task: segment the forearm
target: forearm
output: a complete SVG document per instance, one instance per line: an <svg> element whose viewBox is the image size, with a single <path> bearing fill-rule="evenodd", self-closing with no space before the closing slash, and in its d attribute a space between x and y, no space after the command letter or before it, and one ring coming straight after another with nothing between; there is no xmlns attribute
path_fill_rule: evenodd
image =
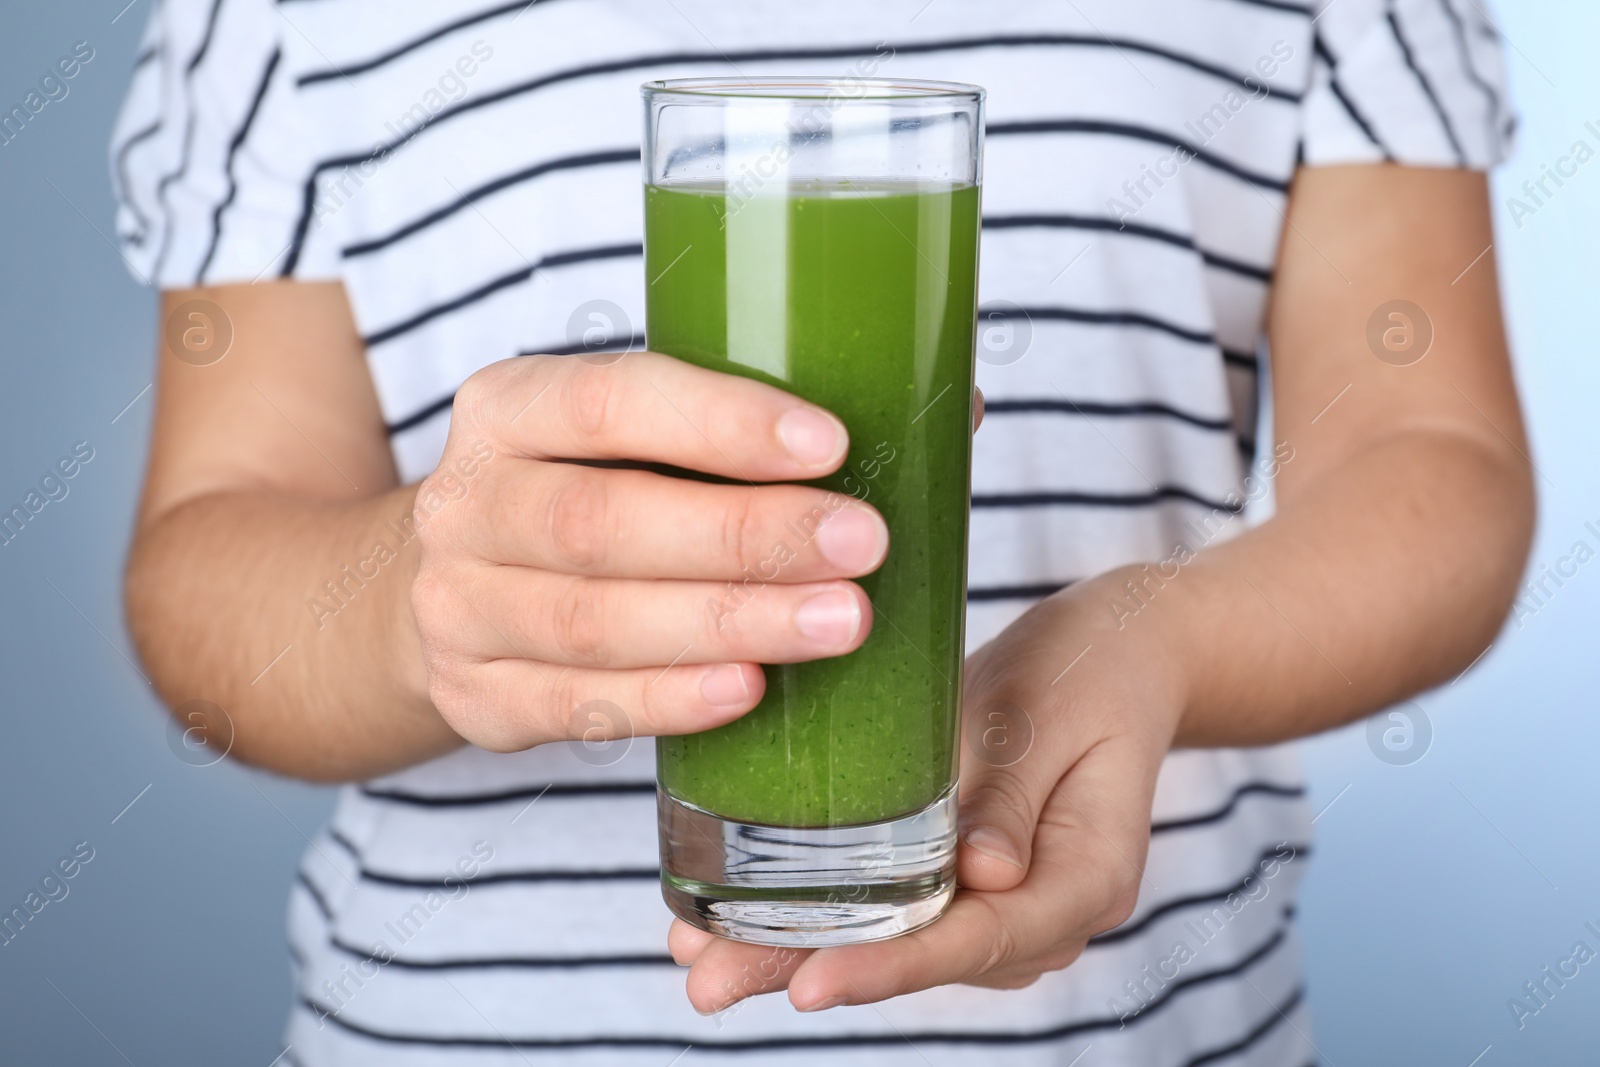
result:
<svg viewBox="0 0 1600 1067"><path fill-rule="evenodd" d="M1178 662L1185 709L1175 744L1193 746L1266 744L1317 732L1353 720L1458 674L1492 641L1510 604L1531 536L1532 490L1527 464L1516 450L1445 432L1415 430L1374 441L1302 487L1262 526L1200 552L1159 584L1148 578L1157 568L1124 570L1097 581L1100 594L1138 610L1120 618L1121 630L1149 627L1159 648ZM1129 598L1125 582L1143 583L1145 606Z"/></svg>
<svg viewBox="0 0 1600 1067"><path fill-rule="evenodd" d="M415 487L403 487L374 497L351 501L318 501L258 492L209 493L180 504L149 521L136 536L128 564L126 596L130 627L151 679L171 706L202 698L224 709L233 727L232 757L289 775L316 780L350 780L388 771L440 754L461 742L429 703L409 594L419 560L411 519ZM207 724L208 738L226 737L227 726Z"/></svg>

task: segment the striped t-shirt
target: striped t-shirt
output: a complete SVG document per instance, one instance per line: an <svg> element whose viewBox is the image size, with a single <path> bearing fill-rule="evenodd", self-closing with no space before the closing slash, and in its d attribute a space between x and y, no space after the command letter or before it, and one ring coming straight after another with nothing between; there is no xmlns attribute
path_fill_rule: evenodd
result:
<svg viewBox="0 0 1600 1067"><path fill-rule="evenodd" d="M1005 312L981 329L979 378L989 414L975 442L968 637L975 648L1057 587L1130 561L1158 561L1234 533L1280 454L1256 439L1260 335L1290 181L1296 166L1390 160L1412 165L1487 167L1503 156L1511 130L1496 37L1475 0L806 0L525 0L441 5L401 0L160 0L141 51L110 153L125 257L135 274L165 288L284 277L344 282L404 479L421 479L441 455L454 389L481 365L520 353L575 352L574 315L602 300L619 308L618 345L643 343L640 82L681 76L865 75L971 81L989 89L980 298ZM658 892L651 744L643 740L607 767L556 744L509 756L469 749L342 792L332 824L308 852L288 904L296 999L283 1063L417 1065L761 1063L1299 1067L1314 1061L1292 914L1311 829L1293 749L1182 751L1168 757L1157 789L1147 873L1133 918L1091 942L1079 962L1018 992L947 986L880 1004L800 1016L779 997L760 998L711 1019L693 1013L663 941L669 918Z"/></svg>

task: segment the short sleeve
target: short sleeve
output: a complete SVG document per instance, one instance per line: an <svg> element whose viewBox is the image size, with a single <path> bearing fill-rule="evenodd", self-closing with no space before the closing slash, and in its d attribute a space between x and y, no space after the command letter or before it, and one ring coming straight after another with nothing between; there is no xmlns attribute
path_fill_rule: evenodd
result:
<svg viewBox="0 0 1600 1067"><path fill-rule="evenodd" d="M166 288L253 281L278 275L305 235L304 204L307 175L313 173L311 124L300 111L283 46L284 24L272 0L163 0L154 7L111 141L110 162L119 244L129 269L140 281ZM331 276L334 264L298 262L294 276Z"/></svg>
<svg viewBox="0 0 1600 1067"><path fill-rule="evenodd" d="M1302 157L1307 165L1389 161L1414 165L1487 169L1507 158L1516 124L1507 97L1500 35L1477 0L1317 0L1312 78L1303 108Z"/></svg>

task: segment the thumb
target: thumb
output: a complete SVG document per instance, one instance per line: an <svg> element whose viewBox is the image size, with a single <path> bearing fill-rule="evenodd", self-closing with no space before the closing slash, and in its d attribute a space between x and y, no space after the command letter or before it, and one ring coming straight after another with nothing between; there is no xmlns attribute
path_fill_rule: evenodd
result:
<svg viewBox="0 0 1600 1067"><path fill-rule="evenodd" d="M1021 883L1026 875L1039 816L1053 783L1045 772L1045 760L1033 751L1034 731L1033 718L1022 706L1007 700L987 701L966 713L960 781L958 880L963 887L986 891L1005 891Z"/></svg>

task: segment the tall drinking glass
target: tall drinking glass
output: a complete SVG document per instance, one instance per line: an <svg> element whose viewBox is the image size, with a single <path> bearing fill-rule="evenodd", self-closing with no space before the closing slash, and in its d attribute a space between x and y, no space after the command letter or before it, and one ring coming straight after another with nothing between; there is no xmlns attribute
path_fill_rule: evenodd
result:
<svg viewBox="0 0 1600 1067"><path fill-rule="evenodd" d="M710 732L658 740L658 808L664 896L678 917L722 936L765 944L819 946L873 940L903 933L937 919L954 894L956 744L963 654L983 96L980 87L932 81L774 79L657 81L643 86L648 346L694 364L767 382L832 410L850 429L850 453L838 474L815 483L831 491L826 505L794 518L766 557L706 606L719 625L764 593L827 517L854 496L883 513L892 538L884 566L859 581L874 605L874 624L865 645L844 657L766 668L766 698L744 718Z"/></svg>

